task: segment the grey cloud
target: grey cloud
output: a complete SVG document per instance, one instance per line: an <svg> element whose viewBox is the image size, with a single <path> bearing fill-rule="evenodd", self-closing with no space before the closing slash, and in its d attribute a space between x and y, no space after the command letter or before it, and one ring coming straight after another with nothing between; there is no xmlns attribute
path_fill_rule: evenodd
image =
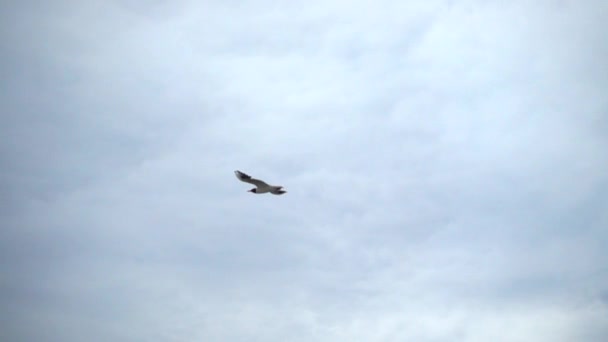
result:
<svg viewBox="0 0 608 342"><path fill-rule="evenodd" d="M466 2L384 3L369 7L363 2L191 2L90 2L84 5L64 2L35 6L25 2L4 6L2 24L1 161L0 293L3 341L175 340L250 341L284 340L441 341L599 341L606 338L606 191L608 169L604 62L608 46L601 37L605 14L603 2L516 4ZM252 196L231 172L236 169L285 185L290 193L284 196Z"/></svg>

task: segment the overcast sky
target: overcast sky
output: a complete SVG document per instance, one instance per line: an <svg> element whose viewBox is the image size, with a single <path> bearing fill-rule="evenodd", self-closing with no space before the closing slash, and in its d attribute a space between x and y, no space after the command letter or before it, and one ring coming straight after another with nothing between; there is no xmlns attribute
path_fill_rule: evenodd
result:
<svg viewBox="0 0 608 342"><path fill-rule="evenodd" d="M608 4L605 0L425 1L255 1L201 0L197 1L89 1L4 1L0 6L0 226L0 340L21 342L192 341L395 341L464 341L599 342L608 340ZM288 189L284 196L250 194L251 185L239 182L232 172L237 169Z"/></svg>

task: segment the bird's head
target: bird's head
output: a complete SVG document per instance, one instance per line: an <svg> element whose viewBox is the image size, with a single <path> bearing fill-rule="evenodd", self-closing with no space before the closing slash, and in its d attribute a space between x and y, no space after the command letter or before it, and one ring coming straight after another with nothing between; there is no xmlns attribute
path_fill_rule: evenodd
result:
<svg viewBox="0 0 608 342"><path fill-rule="evenodd" d="M256 193L256 191L257 193L256 188L254 188L247 191L249 192Z"/></svg>

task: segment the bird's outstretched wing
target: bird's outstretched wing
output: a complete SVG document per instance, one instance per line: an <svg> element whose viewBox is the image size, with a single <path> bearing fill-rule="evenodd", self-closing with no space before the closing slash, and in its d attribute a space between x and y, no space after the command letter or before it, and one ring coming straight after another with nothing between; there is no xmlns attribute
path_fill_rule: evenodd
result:
<svg viewBox="0 0 608 342"><path fill-rule="evenodd" d="M244 173L240 171L236 170L237 171L234 171L236 176L240 181L249 183L254 185L257 187L263 187L268 186L268 184L258 179L253 178L247 174Z"/></svg>

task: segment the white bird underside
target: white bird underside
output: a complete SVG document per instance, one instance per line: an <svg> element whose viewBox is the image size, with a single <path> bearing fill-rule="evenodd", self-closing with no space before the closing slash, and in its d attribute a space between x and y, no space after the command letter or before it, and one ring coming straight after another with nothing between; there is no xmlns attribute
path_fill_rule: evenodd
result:
<svg viewBox="0 0 608 342"><path fill-rule="evenodd" d="M283 190L281 186L270 185L263 181L258 179L253 178L247 174L246 174L238 170L234 171L236 176L240 181L252 184L257 187L248 191L257 194L270 193L274 195L282 195L288 191Z"/></svg>

